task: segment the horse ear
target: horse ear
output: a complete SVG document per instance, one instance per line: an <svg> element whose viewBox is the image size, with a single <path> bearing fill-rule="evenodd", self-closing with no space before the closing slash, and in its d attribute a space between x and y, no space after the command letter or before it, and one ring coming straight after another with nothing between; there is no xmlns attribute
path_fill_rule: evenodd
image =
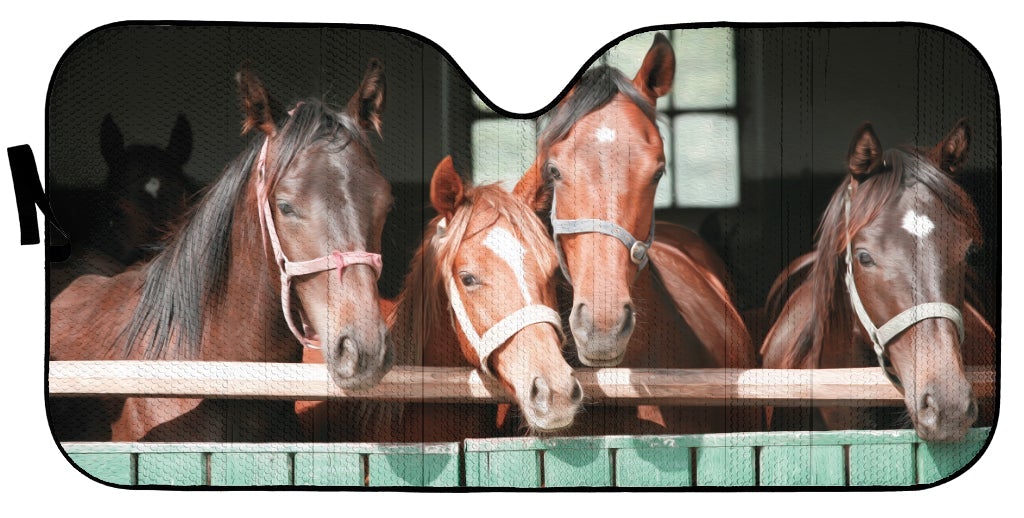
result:
<svg viewBox="0 0 1024 518"><path fill-rule="evenodd" d="M653 100L665 95L671 90L675 72L675 58L674 51L667 37L659 32L655 34L654 41L647 53L639 70L633 80L634 85L642 92L646 94Z"/></svg>
<svg viewBox="0 0 1024 518"><path fill-rule="evenodd" d="M962 118L956 124L952 131L933 149L932 156L936 166L950 174L958 172L966 161L970 138L970 127L966 118Z"/></svg>
<svg viewBox="0 0 1024 518"><path fill-rule="evenodd" d="M437 165L432 178L430 188L430 198L432 206L436 209L439 214L446 218L451 219L457 207L462 203L464 196L464 185L461 177L455 169L451 156L447 156Z"/></svg>
<svg viewBox="0 0 1024 518"><path fill-rule="evenodd" d="M513 188L513 195L530 207L536 212L545 212L550 210L550 192L546 187L543 177L540 173L536 160L524 174Z"/></svg>
<svg viewBox="0 0 1024 518"><path fill-rule="evenodd" d="M167 147L167 153L173 162L179 167L183 165L187 162L191 155L193 144L193 138L190 124L184 114L179 114L174 127L172 131L169 143Z"/></svg>
<svg viewBox="0 0 1024 518"><path fill-rule="evenodd" d="M100 144L101 148L101 152L108 164L122 160L125 154L123 135L109 112L104 118L101 124Z"/></svg>
<svg viewBox="0 0 1024 518"><path fill-rule="evenodd" d="M383 65L379 59L371 58L364 76L358 89L349 101L347 107L347 112L358 122L359 126L365 130L373 129L378 135L382 137L382 115L385 103L386 78Z"/></svg>
<svg viewBox="0 0 1024 518"><path fill-rule="evenodd" d="M849 171L855 178L873 172L882 164L882 152L880 142L870 123L866 122L859 127L850 144L848 151L847 166Z"/></svg>
<svg viewBox="0 0 1024 518"><path fill-rule="evenodd" d="M260 80L250 68L248 63L244 63L236 76L236 80L245 118L242 129L242 135L247 134L254 129L258 129L269 137L276 135L277 129L276 120L282 111L280 105L266 90Z"/></svg>
<svg viewBox="0 0 1024 518"><path fill-rule="evenodd" d="M126 154L123 134L109 113L104 118L101 124L100 143L101 153L108 165L110 175L109 182L119 183L123 183L125 180L124 176L126 168Z"/></svg>

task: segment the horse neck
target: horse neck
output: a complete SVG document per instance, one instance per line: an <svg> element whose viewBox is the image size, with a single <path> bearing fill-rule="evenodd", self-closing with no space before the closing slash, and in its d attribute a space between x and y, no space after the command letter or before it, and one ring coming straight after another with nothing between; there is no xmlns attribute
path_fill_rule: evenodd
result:
<svg viewBox="0 0 1024 518"><path fill-rule="evenodd" d="M864 332L855 314L845 288L837 286L836 298L833 302L833 309L827 324L819 322L815 339L818 343L812 348L818 350L818 358L813 357L815 353L812 349L812 360L817 368L869 367L878 365L871 345L864 337Z"/></svg>
<svg viewBox="0 0 1024 518"><path fill-rule="evenodd" d="M201 359L208 361L246 361L295 362L301 360L301 349L288 327L283 315L280 297L280 284L277 269L266 250L260 228L254 193L251 188L245 203L236 208L233 218L228 271L224 290L210 302L206 313L203 343L212 345L202 347ZM223 345L230 342L230 348Z"/></svg>
<svg viewBox="0 0 1024 518"><path fill-rule="evenodd" d="M631 297L636 305L637 323L625 357L620 365L624 367L668 367L675 368L716 367L715 362L694 334L687 322L679 314L670 295L656 283L653 274L649 267L640 271L638 277L631 287Z"/></svg>
<svg viewBox="0 0 1024 518"><path fill-rule="evenodd" d="M454 328L455 322L450 319L442 319L432 323L431 328L423 345L423 366L463 366L468 364L461 351L459 339ZM446 304L448 297L444 297Z"/></svg>

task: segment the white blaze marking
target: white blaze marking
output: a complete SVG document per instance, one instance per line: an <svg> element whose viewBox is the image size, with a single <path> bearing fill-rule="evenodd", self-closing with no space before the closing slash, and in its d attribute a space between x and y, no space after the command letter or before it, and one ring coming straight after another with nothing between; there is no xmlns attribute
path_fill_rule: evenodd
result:
<svg viewBox="0 0 1024 518"><path fill-rule="evenodd" d="M605 143L614 142L616 139L616 131L613 129L603 126L597 130L595 135L598 141Z"/></svg>
<svg viewBox="0 0 1024 518"><path fill-rule="evenodd" d="M489 233L482 243L507 263L514 273L527 305L533 304L526 284L524 263L525 255L525 249L521 243L504 228L495 227Z"/></svg>
<svg viewBox="0 0 1024 518"><path fill-rule="evenodd" d="M159 179L155 177L151 177L144 186L144 190L154 198L158 198L158 195L161 183Z"/></svg>
<svg viewBox="0 0 1024 518"><path fill-rule="evenodd" d="M924 214L917 214L914 210L909 210L904 216L902 222L902 227L914 236L920 237L924 237L928 236L935 226L928 216Z"/></svg>

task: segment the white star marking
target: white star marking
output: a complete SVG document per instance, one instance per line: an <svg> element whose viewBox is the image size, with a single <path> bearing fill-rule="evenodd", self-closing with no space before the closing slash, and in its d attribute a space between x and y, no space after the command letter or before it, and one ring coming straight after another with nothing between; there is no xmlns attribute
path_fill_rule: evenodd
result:
<svg viewBox="0 0 1024 518"><path fill-rule="evenodd" d="M144 190L154 198L158 198L159 191L161 183L159 179L155 177L151 177L144 186Z"/></svg>
<svg viewBox="0 0 1024 518"><path fill-rule="evenodd" d="M500 227L495 227L488 234L483 243L504 261L508 264L514 273L527 305L533 304L526 284L524 261L526 252L524 246L508 231Z"/></svg>
<svg viewBox="0 0 1024 518"><path fill-rule="evenodd" d="M929 235L935 226L929 217L924 214L917 214L914 210L909 210L904 216L902 220L902 227L914 236L921 237L925 237Z"/></svg>
<svg viewBox="0 0 1024 518"><path fill-rule="evenodd" d="M597 140L603 143L608 143L616 141L616 130L603 126L597 130L595 135Z"/></svg>

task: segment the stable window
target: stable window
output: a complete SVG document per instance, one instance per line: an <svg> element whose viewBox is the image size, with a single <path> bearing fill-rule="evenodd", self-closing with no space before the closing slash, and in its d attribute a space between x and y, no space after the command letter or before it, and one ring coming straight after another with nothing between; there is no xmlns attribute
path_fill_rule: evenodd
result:
<svg viewBox="0 0 1024 518"><path fill-rule="evenodd" d="M655 201L656 208L718 207L735 206L739 201L739 155L736 101L736 64L733 29L728 28L704 28L662 31L672 42L676 57L676 73L672 92L658 100L659 128L664 140L668 174L660 181ZM472 99L474 118L471 131L474 182L501 182L510 189L531 164L536 154L537 136L541 128L539 121L509 119L492 112L474 92ZM606 64L617 68L630 78L635 75L652 41L652 33L642 33L623 40L598 59L593 66Z"/></svg>

